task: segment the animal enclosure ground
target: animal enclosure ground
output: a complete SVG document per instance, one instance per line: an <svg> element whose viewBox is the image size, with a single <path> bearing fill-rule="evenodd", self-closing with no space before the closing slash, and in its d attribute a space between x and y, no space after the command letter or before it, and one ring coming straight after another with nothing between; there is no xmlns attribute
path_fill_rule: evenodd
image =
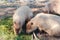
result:
<svg viewBox="0 0 60 40"><path fill-rule="evenodd" d="M0 40L31 40L31 35L27 35L23 34L23 33L18 36L15 36L13 32L12 25L13 25L12 20L12 18L11 17L7 17L0 20Z"/></svg>

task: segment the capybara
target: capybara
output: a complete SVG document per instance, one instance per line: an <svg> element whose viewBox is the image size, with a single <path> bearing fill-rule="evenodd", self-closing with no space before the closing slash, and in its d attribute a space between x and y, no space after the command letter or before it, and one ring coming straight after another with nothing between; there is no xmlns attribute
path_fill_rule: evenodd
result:
<svg viewBox="0 0 60 40"><path fill-rule="evenodd" d="M33 16L33 14L31 10L28 6L22 6L18 8L13 15L13 25L14 33L17 34L21 33L23 24L24 24L26 20L29 21Z"/></svg>
<svg viewBox="0 0 60 40"><path fill-rule="evenodd" d="M53 36L60 36L59 33L60 35L60 16L55 15L51 14L48 14L40 13L38 14L28 22L26 28L26 32L29 33L37 29L38 28L41 32L42 30L48 33L48 35Z"/></svg>

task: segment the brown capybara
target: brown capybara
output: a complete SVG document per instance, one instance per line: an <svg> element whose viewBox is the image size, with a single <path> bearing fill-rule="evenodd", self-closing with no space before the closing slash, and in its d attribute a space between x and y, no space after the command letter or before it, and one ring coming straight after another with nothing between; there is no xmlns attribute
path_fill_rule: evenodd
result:
<svg viewBox="0 0 60 40"><path fill-rule="evenodd" d="M26 32L29 33L37 29L38 28L41 32L43 30L49 34L47 35L54 36L60 36L60 16L55 15L51 14L48 14L40 13L38 14L28 22L26 28Z"/></svg>

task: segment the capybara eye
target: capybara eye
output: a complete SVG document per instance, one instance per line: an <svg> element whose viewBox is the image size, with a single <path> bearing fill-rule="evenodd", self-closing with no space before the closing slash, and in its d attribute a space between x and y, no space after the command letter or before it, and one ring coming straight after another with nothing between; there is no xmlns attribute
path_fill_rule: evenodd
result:
<svg viewBox="0 0 60 40"><path fill-rule="evenodd" d="M30 24L33 25L33 23Z"/></svg>

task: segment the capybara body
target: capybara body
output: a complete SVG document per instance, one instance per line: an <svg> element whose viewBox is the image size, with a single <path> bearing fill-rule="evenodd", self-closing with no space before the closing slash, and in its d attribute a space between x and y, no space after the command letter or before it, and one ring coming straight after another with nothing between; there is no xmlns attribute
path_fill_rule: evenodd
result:
<svg viewBox="0 0 60 40"><path fill-rule="evenodd" d="M60 0L50 0L50 4L48 6L50 12L55 14L59 14L60 16Z"/></svg>
<svg viewBox="0 0 60 40"><path fill-rule="evenodd" d="M38 14L28 22L26 28L26 32L29 33L37 29L38 28L41 32L43 30L49 34L51 36L60 36L59 33L60 35L60 17L56 15L48 14L40 13Z"/></svg>
<svg viewBox="0 0 60 40"><path fill-rule="evenodd" d="M13 16L13 24L14 32L15 34L19 34L21 32L23 24L24 24L27 19L27 21L30 20L33 16L33 14L31 10L28 6L22 6L18 8L15 12Z"/></svg>

